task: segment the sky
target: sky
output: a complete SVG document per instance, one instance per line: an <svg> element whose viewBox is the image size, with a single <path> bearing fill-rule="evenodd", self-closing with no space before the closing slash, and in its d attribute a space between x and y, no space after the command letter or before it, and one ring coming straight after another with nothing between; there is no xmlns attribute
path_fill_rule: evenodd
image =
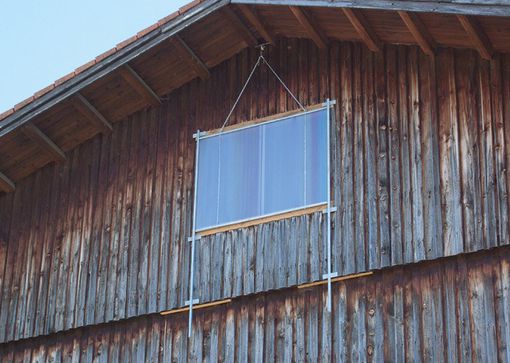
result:
<svg viewBox="0 0 510 363"><path fill-rule="evenodd" d="M0 0L0 113L12 107L19 102L107 50L181 7L192 0L88 0L84 1L68 0Z"/></svg>

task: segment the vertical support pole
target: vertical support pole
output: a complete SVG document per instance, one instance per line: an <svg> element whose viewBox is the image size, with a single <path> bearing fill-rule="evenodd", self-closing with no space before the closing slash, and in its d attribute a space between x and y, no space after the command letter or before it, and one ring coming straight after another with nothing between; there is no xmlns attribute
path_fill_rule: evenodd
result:
<svg viewBox="0 0 510 363"><path fill-rule="evenodd" d="M188 338L191 337L192 329L193 307L193 296L194 274L194 256L195 252L196 224L196 208L197 200L198 178L199 147L200 135L200 130L197 130L196 137L196 144L195 167L194 194L193 207L193 216L192 225L191 246L190 266L189 293L189 321Z"/></svg>
<svg viewBox="0 0 510 363"><path fill-rule="evenodd" d="M327 308L328 312L332 312L331 293L332 295L331 286L331 280L332 276L331 267L331 223L331 165L330 126L331 126L330 119L330 108L331 106L329 98L326 100L327 110L327 179L326 183L327 191L327 270L328 268L327 275L327 283L328 291L327 304Z"/></svg>

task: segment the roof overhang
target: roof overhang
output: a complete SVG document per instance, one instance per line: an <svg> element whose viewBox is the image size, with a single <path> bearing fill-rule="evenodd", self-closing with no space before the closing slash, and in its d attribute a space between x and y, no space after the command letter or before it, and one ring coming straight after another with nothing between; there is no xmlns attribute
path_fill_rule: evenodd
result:
<svg viewBox="0 0 510 363"><path fill-rule="evenodd" d="M363 9L374 9L400 11L423 12L470 15L495 16L510 16L510 3L506 4L502 1L492 0L471 1L453 0L429 1L393 0L353 0L349 1L345 0L231 0L231 3L236 4L269 5L286 5L295 6L318 7L352 8Z"/></svg>

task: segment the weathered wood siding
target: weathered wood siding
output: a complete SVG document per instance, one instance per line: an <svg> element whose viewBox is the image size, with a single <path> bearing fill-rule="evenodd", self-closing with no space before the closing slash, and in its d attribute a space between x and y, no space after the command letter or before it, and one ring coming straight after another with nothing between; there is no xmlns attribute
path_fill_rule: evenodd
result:
<svg viewBox="0 0 510 363"><path fill-rule="evenodd" d="M289 40L270 50L268 57L303 102L311 105L329 98L337 100L333 136L334 202L333 271L344 274L429 259L509 244L507 168L510 136L510 57L497 55L492 62L483 61L472 51L441 49L433 61L414 47L386 46L384 53L371 53L358 43L332 43L330 50L321 54L310 41ZM182 305L188 296L189 244L192 208L194 147L192 132L220 126L258 54L247 50L214 69L210 81L194 81L170 95L161 108L144 110L115 125L112 135L100 136L70 152L66 163L47 167L20 183L15 193L0 197L0 342L8 341L165 310ZM317 279L325 272L325 217L320 213L203 238L198 244L195 294L202 302L283 287ZM243 121L296 108L291 99L265 69L252 82L231 120Z"/></svg>
<svg viewBox="0 0 510 363"><path fill-rule="evenodd" d="M359 361L390 362L416 361L437 362L481 361L492 362L507 362L510 358L510 249L505 247L498 250L466 256L379 271L372 276L333 284L333 309L331 314L326 311L326 288L317 287L306 290L288 289L242 298L224 306L196 311L192 338L187 341L187 317L185 313L163 317L156 315L135 318L124 322L106 324L0 346L0 362L19 361L50 362L75 361L89 362L93 361L230 362L291 362L343 362Z"/></svg>

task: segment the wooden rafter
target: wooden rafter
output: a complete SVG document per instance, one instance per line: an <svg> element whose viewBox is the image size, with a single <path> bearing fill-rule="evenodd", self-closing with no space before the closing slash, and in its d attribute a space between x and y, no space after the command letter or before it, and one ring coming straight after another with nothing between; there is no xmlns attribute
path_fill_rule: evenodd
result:
<svg viewBox="0 0 510 363"><path fill-rule="evenodd" d="M425 27L417 15L417 14L404 11L398 11L399 15L414 38L424 53L430 56L434 56L434 50L436 45L434 40Z"/></svg>
<svg viewBox="0 0 510 363"><path fill-rule="evenodd" d="M363 15L360 10L348 8L342 8L343 13L348 19L362 40L371 51L376 52L380 51L382 47L379 38L368 22Z"/></svg>
<svg viewBox="0 0 510 363"><path fill-rule="evenodd" d="M241 20L232 10L232 9L228 7L224 7L220 10L222 14L227 20L230 24L242 38L245 43L250 47L253 47L257 45L257 40L255 37L247 27Z"/></svg>
<svg viewBox="0 0 510 363"><path fill-rule="evenodd" d="M149 103L154 106L160 106L161 102L160 98L144 80L127 64L119 68L119 72L126 82L141 96Z"/></svg>
<svg viewBox="0 0 510 363"><path fill-rule="evenodd" d="M244 16L255 28L262 37L268 42L274 44L274 37L260 18L255 9L247 5L239 4L238 7L241 12Z"/></svg>
<svg viewBox="0 0 510 363"><path fill-rule="evenodd" d="M328 45L328 40L319 28L313 19L304 10L299 7L293 6L289 6L289 8L295 17L301 25L306 31L310 37L320 49L325 49Z"/></svg>
<svg viewBox="0 0 510 363"><path fill-rule="evenodd" d="M459 21L468 35L473 45L478 51L482 58L490 60L494 52L493 48L490 41L485 32L482 28L478 22L474 17L463 15L456 15Z"/></svg>
<svg viewBox="0 0 510 363"><path fill-rule="evenodd" d="M11 192L15 190L15 186L14 182L9 179L6 175L1 172L0 173L0 190L2 190L7 193Z"/></svg>
<svg viewBox="0 0 510 363"><path fill-rule="evenodd" d="M103 132L111 132L113 128L110 122L91 104L80 93L76 93L75 95L70 98L70 101L77 111L81 113L85 117L99 129Z"/></svg>
<svg viewBox="0 0 510 363"><path fill-rule="evenodd" d="M29 122L22 127L21 130L25 136L26 136L35 143L43 150L52 156L53 160L58 161L65 161L66 157L64 152L45 134L36 126L32 123Z"/></svg>
<svg viewBox="0 0 510 363"><path fill-rule="evenodd" d="M202 60L198 57L192 49L184 42L180 36L176 35L170 39L171 42L176 51L177 55L182 62L186 63L189 67L193 69L194 73L202 79L205 80L209 78L210 74L209 70Z"/></svg>

